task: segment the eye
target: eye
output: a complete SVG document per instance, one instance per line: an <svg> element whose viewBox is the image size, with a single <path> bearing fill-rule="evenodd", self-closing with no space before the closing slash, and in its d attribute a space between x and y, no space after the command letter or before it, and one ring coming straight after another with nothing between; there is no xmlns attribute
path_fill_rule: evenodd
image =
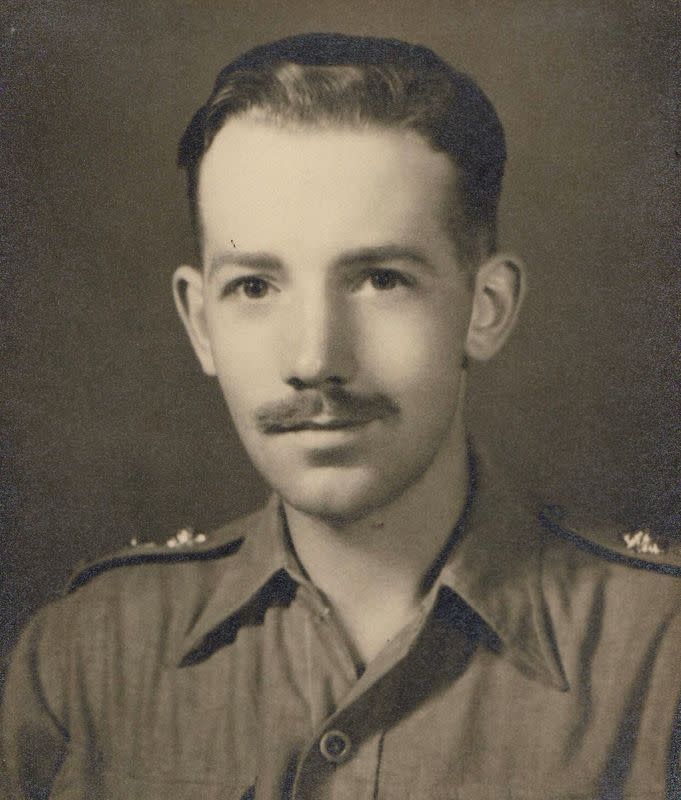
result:
<svg viewBox="0 0 681 800"><path fill-rule="evenodd" d="M271 288L269 283L264 279L252 276L240 278L230 282L222 291L223 296L233 295L239 292L249 299L260 299L266 296Z"/></svg>
<svg viewBox="0 0 681 800"><path fill-rule="evenodd" d="M403 274L393 269L374 269L367 273L366 278L373 289L380 291L385 291L394 289L399 286L406 286L411 285L411 281Z"/></svg>

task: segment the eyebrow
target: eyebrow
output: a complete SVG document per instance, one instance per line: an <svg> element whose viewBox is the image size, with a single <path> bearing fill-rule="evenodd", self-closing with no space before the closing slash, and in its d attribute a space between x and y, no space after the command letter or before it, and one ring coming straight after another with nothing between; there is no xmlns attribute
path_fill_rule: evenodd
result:
<svg viewBox="0 0 681 800"><path fill-rule="evenodd" d="M233 251L226 250L217 253L210 259L207 270L209 275L212 275L222 267L230 265L270 271L277 271L282 269L283 265L280 259L268 253L262 252L247 252L234 249Z"/></svg>
<svg viewBox="0 0 681 800"><path fill-rule="evenodd" d="M434 267L427 257L420 251L394 244L388 244L372 247L364 247L349 251L341 255L335 262L338 266L345 267L363 266L368 267L379 265L391 261L405 261L425 267L434 272ZM266 252L248 252L236 249L217 252L211 259L207 267L210 276L224 266L239 266L247 268L271 271L280 271L284 268L282 261L277 257Z"/></svg>
<svg viewBox="0 0 681 800"><path fill-rule="evenodd" d="M342 266L375 266L390 261L405 261L425 267L432 271L434 267L430 260L419 250L392 244L373 247L360 248L342 255L336 262Z"/></svg>

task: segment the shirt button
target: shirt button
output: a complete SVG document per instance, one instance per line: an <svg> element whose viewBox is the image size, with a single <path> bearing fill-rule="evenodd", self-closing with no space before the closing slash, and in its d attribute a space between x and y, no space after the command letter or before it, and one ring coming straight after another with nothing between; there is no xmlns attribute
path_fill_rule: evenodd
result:
<svg viewBox="0 0 681 800"><path fill-rule="evenodd" d="M344 762L349 757L351 748L351 740L344 732L337 730L332 730L327 732L321 737L319 745L320 751L323 756L327 761L337 764Z"/></svg>

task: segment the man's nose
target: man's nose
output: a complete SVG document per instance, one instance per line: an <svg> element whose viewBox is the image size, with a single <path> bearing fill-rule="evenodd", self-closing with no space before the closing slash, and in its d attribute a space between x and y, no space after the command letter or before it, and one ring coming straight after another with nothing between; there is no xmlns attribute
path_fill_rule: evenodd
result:
<svg viewBox="0 0 681 800"><path fill-rule="evenodd" d="M341 385L349 382L355 374L356 364L353 342L352 319L342 299L325 293L306 298L292 305L284 323L286 329L282 337L283 350L282 359L284 381L295 389L315 388L325 384Z"/></svg>

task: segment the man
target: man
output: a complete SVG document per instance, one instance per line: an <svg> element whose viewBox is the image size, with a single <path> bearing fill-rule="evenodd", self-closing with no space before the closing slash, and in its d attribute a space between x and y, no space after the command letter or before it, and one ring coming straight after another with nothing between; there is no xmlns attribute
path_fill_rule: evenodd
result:
<svg viewBox="0 0 681 800"><path fill-rule="evenodd" d="M395 41L333 35L304 35L254 49L225 68L186 132L180 146L201 263L178 268L173 281L177 307L204 371L218 378L241 440L274 493L267 508L207 536L183 530L163 547L136 547L90 566L74 578L71 593L39 614L23 635L9 677L3 721L4 786L8 797L101 798L461 798L658 798L679 796L680 566L677 552L651 531L577 531L560 511L525 508L507 485L478 461L467 441L464 414L467 362L495 356L514 326L524 290L522 265L497 250L495 225L505 154L502 126L483 92L427 49Z"/></svg>

